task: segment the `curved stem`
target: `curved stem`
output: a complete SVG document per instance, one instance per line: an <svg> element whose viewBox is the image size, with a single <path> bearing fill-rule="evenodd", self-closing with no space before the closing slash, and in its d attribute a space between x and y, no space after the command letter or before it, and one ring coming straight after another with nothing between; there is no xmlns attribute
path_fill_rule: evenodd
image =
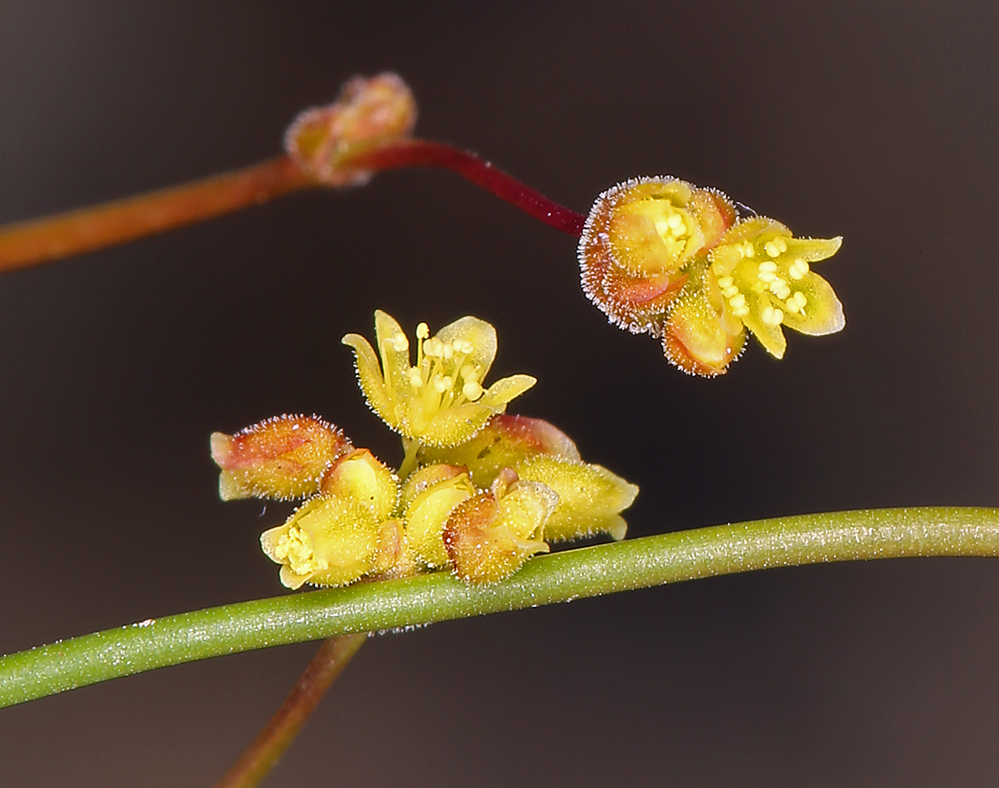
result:
<svg viewBox="0 0 999 788"><path fill-rule="evenodd" d="M240 210L304 188L324 185L305 175L291 158L283 156L249 167L170 188L39 219L0 226L0 273L120 244ZM342 163L341 170L379 171L414 166L431 166L451 170L543 222L575 237L580 236L586 217L556 203L471 153L442 143L422 140L406 140L361 152Z"/></svg>
<svg viewBox="0 0 999 788"><path fill-rule="evenodd" d="M128 242L236 211L315 184L286 155L248 167L185 184L87 208L0 227L0 273Z"/></svg>
<svg viewBox="0 0 999 788"><path fill-rule="evenodd" d="M469 585L444 572L233 604L94 633L0 658L0 706L7 706L121 676L215 656L331 636L406 627L730 573L785 566L838 561L925 556L999 556L999 510L975 508L915 508L843 512L772 519L679 532L566 551L533 559L507 581L479 586Z"/></svg>
<svg viewBox="0 0 999 788"><path fill-rule="evenodd" d="M550 226L577 238L581 235L586 217L561 205L466 150L442 143L427 140L409 139L375 148L352 157L349 161L350 169L377 171L414 166L428 166L451 170L510 204Z"/></svg>
<svg viewBox="0 0 999 788"><path fill-rule="evenodd" d="M252 788L260 783L289 747L326 692L369 636L365 633L327 639L322 645L278 710L258 736L240 758L216 784L213 788Z"/></svg>

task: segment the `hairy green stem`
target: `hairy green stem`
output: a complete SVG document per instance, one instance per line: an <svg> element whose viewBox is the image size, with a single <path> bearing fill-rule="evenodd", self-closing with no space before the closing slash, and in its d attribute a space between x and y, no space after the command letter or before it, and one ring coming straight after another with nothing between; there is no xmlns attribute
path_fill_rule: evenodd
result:
<svg viewBox="0 0 999 788"><path fill-rule="evenodd" d="M162 618L79 637L0 658L0 708L125 675L236 652L346 634L400 628L724 574L784 566L839 561L925 556L999 556L999 510L976 508L913 508L844 512L781 518L679 532L562 552L533 559L508 580L481 586L467 585L446 572L240 603Z"/></svg>

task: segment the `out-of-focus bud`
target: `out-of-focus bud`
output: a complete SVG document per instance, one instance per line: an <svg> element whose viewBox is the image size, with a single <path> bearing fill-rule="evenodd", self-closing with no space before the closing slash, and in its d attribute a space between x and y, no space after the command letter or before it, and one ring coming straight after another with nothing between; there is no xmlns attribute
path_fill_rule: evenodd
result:
<svg viewBox="0 0 999 788"><path fill-rule="evenodd" d="M587 296L615 323L633 332L657 332L670 305L688 278L684 267L715 244L736 218L733 204L720 192L695 187L683 181L667 177L633 179L613 187L598 196L587 218L578 248L582 285Z"/></svg>
<svg viewBox="0 0 999 788"><path fill-rule="evenodd" d="M476 491L465 472L422 489L413 499L404 512L406 534L409 550L419 563L430 568L441 568L449 562L442 540L442 533L453 508L461 502L475 495Z"/></svg>
<svg viewBox="0 0 999 788"><path fill-rule="evenodd" d="M605 532L617 541L624 538L627 526L620 512L632 505L639 488L601 466L562 458L539 455L524 460L517 465L516 469L520 479L538 482L557 493L558 503L544 526L543 538L548 541L561 541Z"/></svg>
<svg viewBox="0 0 999 788"><path fill-rule="evenodd" d="M407 85L395 73L384 73L372 78L355 77L344 85L338 98L333 104L304 111L293 122L285 133L285 150L306 174L325 184L339 186L362 184L370 177L370 173L349 168L349 157L409 135L415 123L417 110L415 100Z"/></svg>
<svg viewBox="0 0 999 788"><path fill-rule="evenodd" d="M306 497L318 491L322 476L333 461L352 448L341 430L315 416L285 415L265 420L242 430L234 435L213 432L211 439L212 458L220 468L219 493L223 501L251 497L285 500Z"/></svg>
<svg viewBox="0 0 999 788"><path fill-rule="evenodd" d="M380 525L365 504L351 498L315 496L303 504L284 525L265 531L261 536L261 548L271 560L281 565L280 580L287 588L296 589L306 583L329 586L346 585L370 573L375 567L380 545Z"/></svg>
<svg viewBox="0 0 999 788"><path fill-rule="evenodd" d="M542 537L546 522L559 502L559 496L549 487L541 483L528 481L510 481L517 476L507 469L497 477L497 483L492 490L479 493L455 506L444 529L443 541L457 575L465 581L477 583L495 582L511 575L530 557L550 549Z"/></svg>
<svg viewBox="0 0 999 788"><path fill-rule="evenodd" d="M469 441L451 449L437 449L426 447L421 451L419 457L421 462L449 462L464 466L475 484L480 488L489 487L503 467L513 468L524 458L540 454L556 456L574 460L579 460L579 453L574 442L563 432L545 420L510 414L500 414L492 417L481 431Z"/></svg>
<svg viewBox="0 0 999 788"><path fill-rule="evenodd" d="M332 465L323 477L320 487L321 495L355 499L369 508L376 520L381 521L390 517L396 507L399 491L398 481L392 471L376 459L368 449L359 449L343 456Z"/></svg>

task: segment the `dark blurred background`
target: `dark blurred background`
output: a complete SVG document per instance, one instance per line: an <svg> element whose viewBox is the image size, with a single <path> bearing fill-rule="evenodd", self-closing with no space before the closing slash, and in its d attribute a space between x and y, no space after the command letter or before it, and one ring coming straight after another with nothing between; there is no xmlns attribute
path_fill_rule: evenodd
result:
<svg viewBox="0 0 999 788"><path fill-rule="evenodd" d="M615 330L579 291L574 242L444 171L383 173L364 189L303 194L171 234L0 279L0 533L7 550L0 578L0 653L160 615L282 593L275 567L258 552L258 532L283 520L286 507L218 501L207 437L280 412L320 412L387 461L399 461L397 443L361 402L341 334L370 330L373 309L437 326L469 312L494 322L501 341L494 376L528 371L541 382L510 409L549 419L575 437L586 459L607 465L643 488L628 518L634 535L803 512L902 505L995 505L999 499L997 188L999 7L988 2L688 3L345 3L49 2L5 0L0 9L0 221L19 220L192 179L276 155L285 125L304 107L331 100L346 77L394 69L410 83L420 103L419 134L467 146L563 203L584 212L598 192L632 175L670 174L719 189L805 235L846 237L841 253L821 267L846 306L847 330L830 338L791 337L781 364L754 345L723 379L691 379L664 363L656 341ZM787 568L454 623L374 639L350 667L273 776L269 785L994 785L999 776L999 562L971 558ZM2 785L207 786L220 776L271 714L316 648L306 644L169 668L0 711L0 781Z"/></svg>

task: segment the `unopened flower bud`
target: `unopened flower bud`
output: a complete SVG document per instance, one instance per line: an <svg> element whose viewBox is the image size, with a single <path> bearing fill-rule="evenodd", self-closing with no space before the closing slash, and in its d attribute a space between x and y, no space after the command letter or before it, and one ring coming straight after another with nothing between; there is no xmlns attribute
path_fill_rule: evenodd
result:
<svg viewBox="0 0 999 788"><path fill-rule="evenodd" d="M458 504L474 495L476 491L466 473L458 475L428 487L415 496L405 511L406 536L409 548L415 558L422 564L430 568L437 568L445 566L449 560L442 541L442 533L453 508Z"/></svg>
<svg viewBox="0 0 999 788"><path fill-rule="evenodd" d="M320 182L335 186L355 185L363 183L370 177L370 173L350 168L348 159L353 155L403 137L410 133L416 121L416 103L407 85L394 73L384 73L372 78L355 77L344 85L338 98L333 104L304 111L292 123L285 134L285 150L302 170Z"/></svg>
<svg viewBox="0 0 999 788"><path fill-rule="evenodd" d="M500 470L505 467L514 468L522 459L539 454L555 456L578 460L579 453L574 442L563 432L548 422L541 419L509 414L499 414L492 417L475 437L465 443L453 448L444 450L425 447L419 454L421 462L449 462L465 466L475 484L480 488L485 488L492 484Z"/></svg>
<svg viewBox="0 0 999 788"><path fill-rule="evenodd" d="M359 449L342 456L328 470L321 481L320 492L326 496L349 497L360 502L369 508L376 520L382 521L390 517L396 507L399 490L398 482L394 474L366 449Z"/></svg>
<svg viewBox="0 0 999 788"><path fill-rule="evenodd" d="M465 581L479 583L494 582L512 575L530 556L550 550L542 536L546 522L558 503L559 497L552 489L538 482L518 481L508 485L509 480L501 475L499 489L479 493L455 506L444 529L443 540L457 575Z"/></svg>
<svg viewBox="0 0 999 788"><path fill-rule="evenodd" d="M419 468L407 477L401 491L400 504L402 510L406 512L415 498L429 488L462 475L468 475L468 469L461 465L453 465L438 463Z"/></svg>
<svg viewBox="0 0 999 788"><path fill-rule="evenodd" d="M280 580L287 588L296 589L306 583L329 586L346 585L366 575L374 569L379 547L379 524L367 506L351 498L314 496L295 511L284 525L265 531L261 537L261 545L265 554L276 563L281 564Z"/></svg>
<svg viewBox="0 0 999 788"><path fill-rule="evenodd" d="M379 528L377 536L377 543L371 573L385 579L392 578L406 577L417 573L417 566L410 556L407 546L403 521L392 519L383 523Z"/></svg>
<svg viewBox="0 0 999 788"><path fill-rule="evenodd" d="M545 525L542 537L548 541L560 541L607 532L616 541L624 538L627 526L620 513L632 504L639 490L637 486L629 483L602 466L560 458L540 455L523 460L516 469L521 479L538 482L553 490L558 495L558 503Z"/></svg>
<svg viewBox="0 0 999 788"><path fill-rule="evenodd" d="M348 440L339 429L315 416L287 415L265 420L242 430L234 435L213 432L211 439L212 457L221 470L219 484L220 497L225 500L253 497L285 500L305 497L317 493L323 473L337 458L352 448Z"/></svg>

